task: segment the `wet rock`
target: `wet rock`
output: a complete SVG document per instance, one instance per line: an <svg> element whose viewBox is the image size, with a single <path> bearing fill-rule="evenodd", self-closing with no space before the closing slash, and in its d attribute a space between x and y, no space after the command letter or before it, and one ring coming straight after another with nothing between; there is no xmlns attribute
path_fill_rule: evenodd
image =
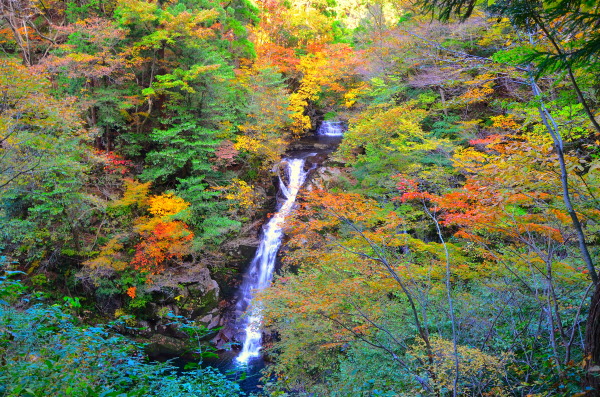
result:
<svg viewBox="0 0 600 397"><path fill-rule="evenodd" d="M229 349L234 345L239 346L239 342L236 339L236 331L231 328L222 328L217 334L210 342L218 349Z"/></svg>
<svg viewBox="0 0 600 397"><path fill-rule="evenodd" d="M208 329L214 329L220 326L221 320L221 316L217 315L213 317L207 326Z"/></svg>
<svg viewBox="0 0 600 397"><path fill-rule="evenodd" d="M222 321L220 302L220 289L218 284L211 276L209 269L199 263L197 264L189 264L176 269L170 269L154 279L148 290L152 295L152 302L149 303L143 320L139 320L123 328L123 333L151 339L160 336L180 340L182 344L189 339L189 335L181 330L177 322L179 320L183 324L199 318L201 323L209 328L217 328ZM182 316L174 322L172 316ZM173 346L174 351L179 349Z"/></svg>
<svg viewBox="0 0 600 397"><path fill-rule="evenodd" d="M224 243L221 247L221 251L228 255L232 260L241 265L244 265L251 260L259 244L259 238L260 230L264 222L264 219L259 219L251 223L245 225L239 232L239 236Z"/></svg>
<svg viewBox="0 0 600 397"><path fill-rule="evenodd" d="M211 314L209 314L197 320L199 322L205 325L205 326L209 324L210 324L213 319L213 315Z"/></svg>
<svg viewBox="0 0 600 397"><path fill-rule="evenodd" d="M182 302L179 307L193 320L205 314L218 305L218 285L214 281L214 287L200 295L193 296L190 292L190 297Z"/></svg>
<svg viewBox="0 0 600 397"><path fill-rule="evenodd" d="M340 179L344 177L344 173L341 169L334 167L319 167L314 173L309 183L306 188L307 190L318 189L327 189L340 182Z"/></svg>
<svg viewBox="0 0 600 397"><path fill-rule="evenodd" d="M220 326L222 321L222 317L220 315L218 310L212 310L210 313L196 320L200 323L209 329L214 329Z"/></svg>
<svg viewBox="0 0 600 397"><path fill-rule="evenodd" d="M314 149L315 147L315 143L307 140L304 141L300 140L302 141L293 142L288 145L288 152L306 151L310 151Z"/></svg>
<svg viewBox="0 0 600 397"><path fill-rule="evenodd" d="M324 163L327 159L328 155L325 153L318 153L312 156L308 156L306 159L305 168L310 169L315 168Z"/></svg>
<svg viewBox="0 0 600 397"><path fill-rule="evenodd" d="M248 261L251 260L255 253L258 247L258 241L254 241L250 244L240 244L238 247L239 252L238 250L240 256L244 258L248 258Z"/></svg>

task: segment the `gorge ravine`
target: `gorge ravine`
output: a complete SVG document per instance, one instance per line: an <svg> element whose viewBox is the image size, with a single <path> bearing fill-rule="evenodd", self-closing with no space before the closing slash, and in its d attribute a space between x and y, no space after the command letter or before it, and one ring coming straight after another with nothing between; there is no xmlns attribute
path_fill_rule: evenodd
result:
<svg viewBox="0 0 600 397"><path fill-rule="evenodd" d="M284 235L283 230L286 218L292 210L298 194L309 174L319 164L315 163L308 164L307 160L318 154L314 152L306 152L306 148L296 153L292 153L280 162L279 169L284 168L285 177L279 176L279 197L277 211L266 224L263 229L259 245L254 257L250 263L238 294L238 300L236 306L236 311L245 313L238 321L238 327L244 329L241 352L236 359L237 363L246 364L252 359L260 357L262 345L262 314L260 304L253 301L253 292L262 290L270 285L275 270L278 252ZM337 145L343 134L343 124L340 122L324 121L317 131L315 147L320 143L327 145Z"/></svg>

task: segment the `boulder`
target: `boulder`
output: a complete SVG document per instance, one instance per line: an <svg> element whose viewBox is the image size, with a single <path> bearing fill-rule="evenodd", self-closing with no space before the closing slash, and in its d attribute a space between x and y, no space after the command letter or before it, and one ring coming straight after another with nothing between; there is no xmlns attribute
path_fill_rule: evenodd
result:
<svg viewBox="0 0 600 397"><path fill-rule="evenodd" d="M319 167L314 173L309 183L306 188L307 190L320 189L325 189L339 183L340 179L343 178L344 174L340 168L334 167Z"/></svg>

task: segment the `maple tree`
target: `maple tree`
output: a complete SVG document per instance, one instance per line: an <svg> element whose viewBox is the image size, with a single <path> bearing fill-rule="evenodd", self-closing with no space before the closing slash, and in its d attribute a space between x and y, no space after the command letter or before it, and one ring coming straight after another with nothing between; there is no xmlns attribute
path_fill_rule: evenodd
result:
<svg viewBox="0 0 600 397"><path fill-rule="evenodd" d="M190 204L171 193L149 196L150 183L141 183L129 178L126 182L123 197L111 203L111 210L122 216L124 211L133 211L132 215L137 215L132 219L129 231L115 233L106 244L101 247L95 258L84 262L85 270L81 277L88 277L98 284L102 277L114 277L119 274L133 273L139 275L133 286L130 281L121 286L124 292L134 301L146 287L141 282L152 285L154 276L162 274L166 269L182 262L183 258L191 254L192 250L191 242L194 234L183 220ZM133 254L126 253L126 247L130 247Z"/></svg>
<svg viewBox="0 0 600 397"><path fill-rule="evenodd" d="M403 222L396 213L356 194L333 194L315 190L307 198L292 229L292 252L285 261L292 271L279 278L272 290L261 295L266 302L266 317L277 326L281 340L275 344L275 350L281 349L274 371L283 371L287 376L286 382L306 382L309 371L329 371L336 368L331 358L344 344L353 339L365 343L390 355L394 365L412 374L409 382L417 387L436 389L444 387L442 379L437 379L432 366L425 370L431 379L424 381L411 358L403 357L398 351L415 337L423 341L423 356L431 356L433 349L427 324L420 311L424 306L423 296L433 299L444 291L419 287L426 280L443 280L443 246L435 243L428 244L404 234L396 234ZM416 329L399 331L384 343L379 332L388 332L387 310L383 308L393 304L398 313L412 323ZM453 276L467 281L473 277L473 272L460 268L453 270ZM467 260L458 247L450 247L455 259ZM311 327L315 333L307 337L302 336L307 323L315 324ZM295 364L298 360L307 361L299 367L306 368L307 372L299 371ZM403 256L398 251L410 252L415 254ZM427 366L425 359L416 364ZM290 316L294 316L296 322L288 322ZM401 301L406 307L397 306Z"/></svg>
<svg viewBox="0 0 600 397"><path fill-rule="evenodd" d="M98 128L95 146L110 151L114 149L114 130L124 126L128 117L124 116L127 110L134 106L136 100L127 87L135 78L134 70L142 65L142 59L135 56L131 49L125 46L127 35L126 30L115 26L114 22L103 18L89 18L56 30L63 36L68 38L63 43L57 44L50 55L43 59L40 66L47 72L52 73L56 82L69 86L68 91L79 96L81 102L86 104L89 110L88 121L91 126Z"/></svg>

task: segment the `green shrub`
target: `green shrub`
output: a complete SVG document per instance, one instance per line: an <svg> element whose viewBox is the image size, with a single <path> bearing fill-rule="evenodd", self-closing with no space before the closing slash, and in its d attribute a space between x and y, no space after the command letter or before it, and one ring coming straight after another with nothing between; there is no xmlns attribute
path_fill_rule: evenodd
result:
<svg viewBox="0 0 600 397"><path fill-rule="evenodd" d="M110 333L105 327L83 325L57 305L51 306L39 303L22 310L10 305L8 300L0 300L0 397L33 396L159 396L163 397L198 396L230 397L243 395L237 385L212 368L200 368L181 374L170 363L150 363L145 359L140 346L121 336ZM0 277L0 297L22 292L19 282L8 280ZM27 299L22 298L18 304L26 304Z"/></svg>

